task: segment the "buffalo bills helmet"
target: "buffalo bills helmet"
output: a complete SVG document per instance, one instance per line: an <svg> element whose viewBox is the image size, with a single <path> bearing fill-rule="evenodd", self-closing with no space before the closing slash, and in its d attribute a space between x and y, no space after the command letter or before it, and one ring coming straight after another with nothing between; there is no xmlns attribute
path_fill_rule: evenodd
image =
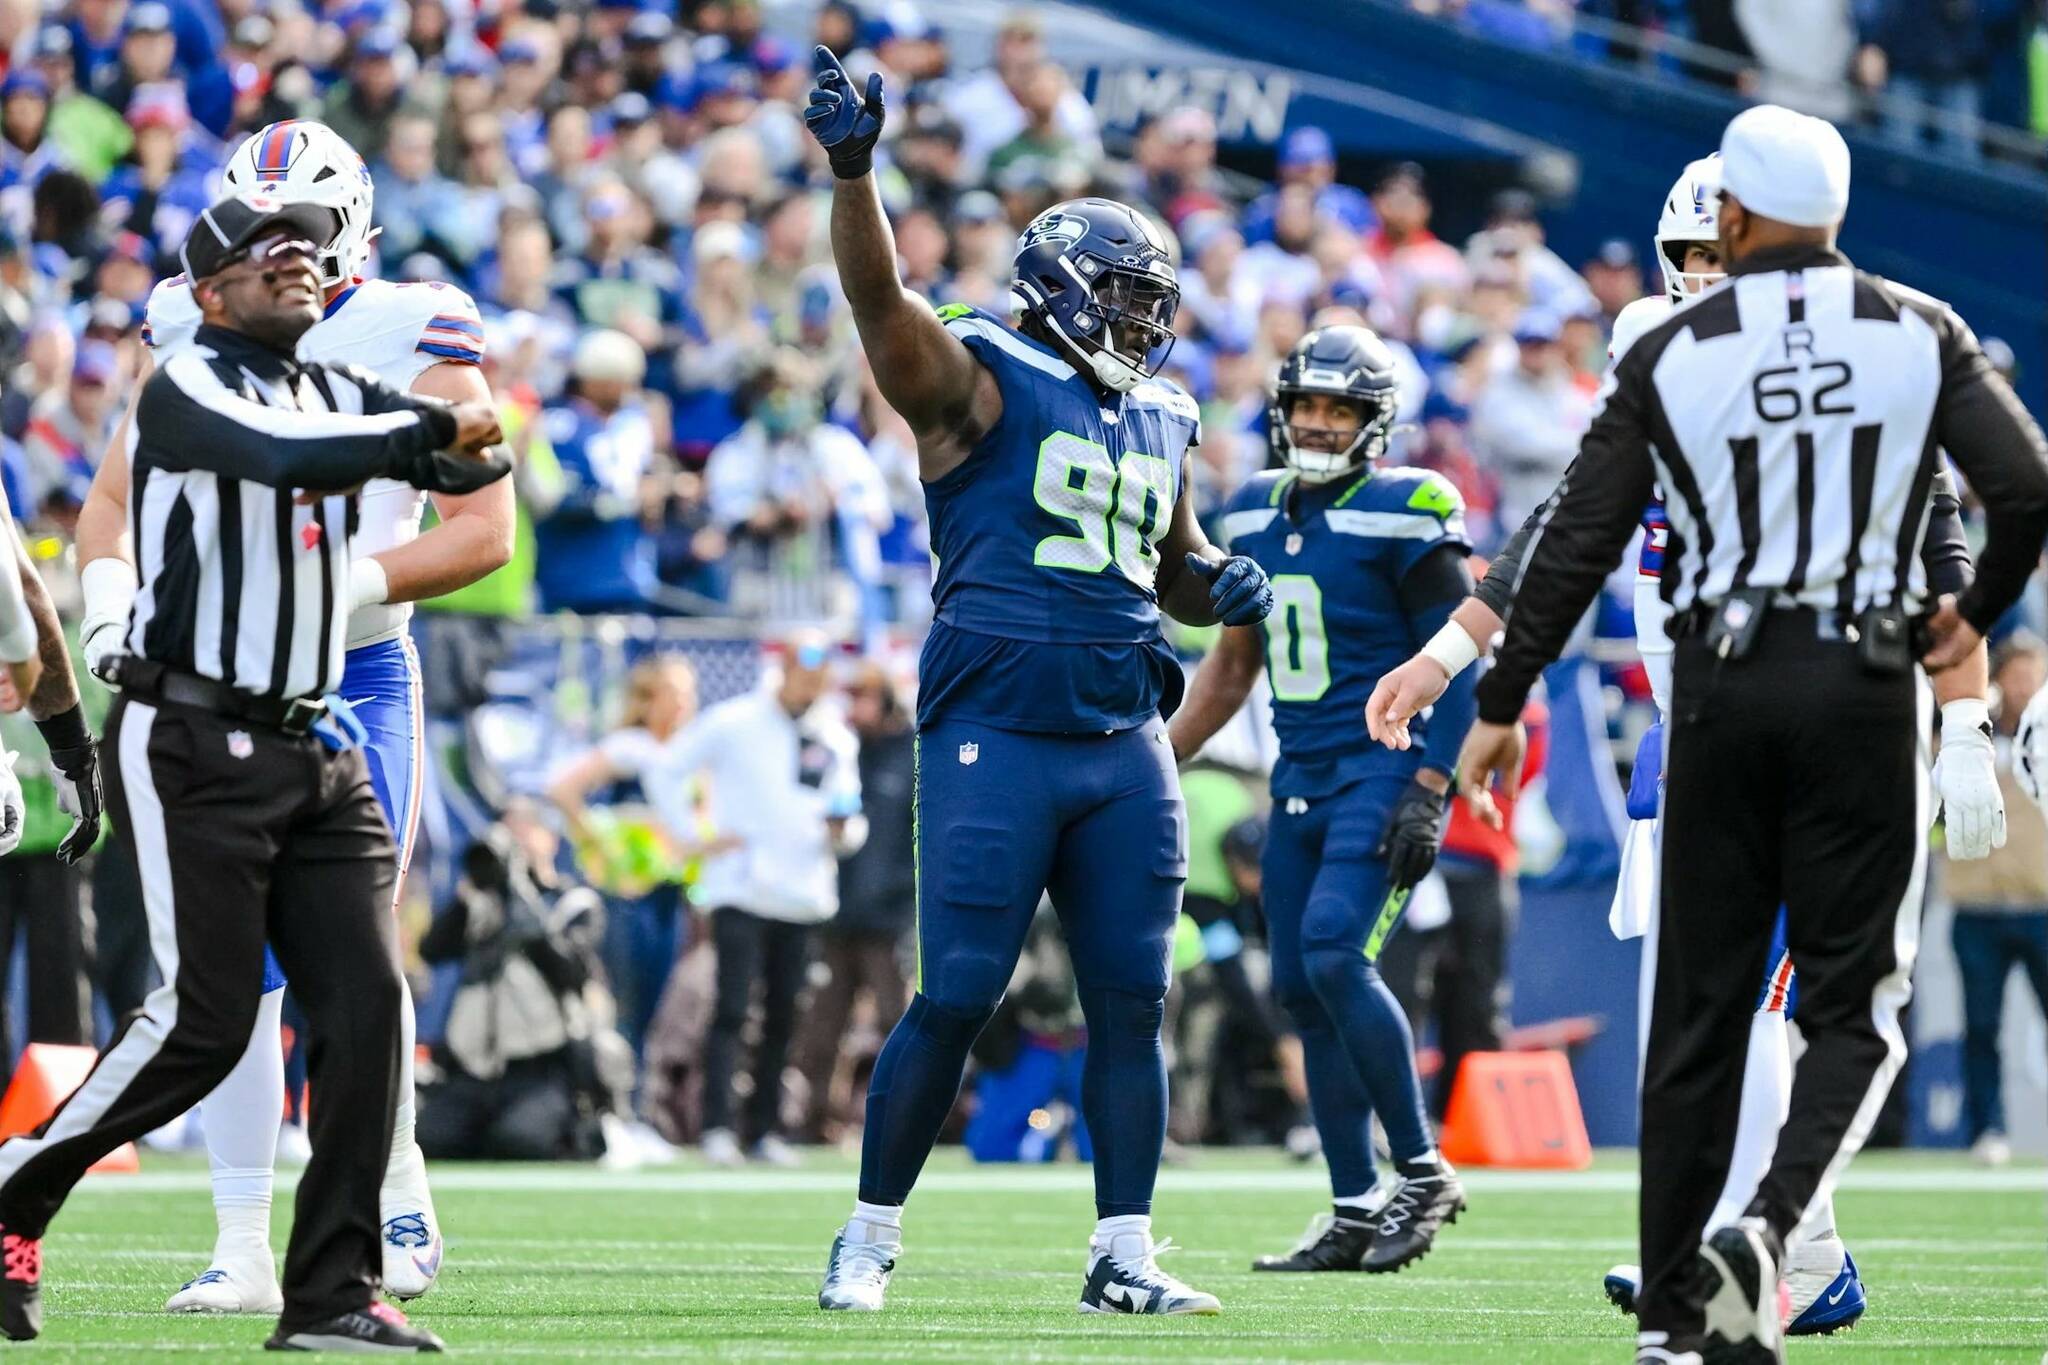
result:
<svg viewBox="0 0 2048 1365"><path fill-rule="evenodd" d="M1670 191L1658 221L1654 242L1669 299L1679 304L1724 277L1722 272L1685 272L1683 266L1688 248L1700 244L1717 245L1721 164L1718 152L1689 163Z"/></svg>

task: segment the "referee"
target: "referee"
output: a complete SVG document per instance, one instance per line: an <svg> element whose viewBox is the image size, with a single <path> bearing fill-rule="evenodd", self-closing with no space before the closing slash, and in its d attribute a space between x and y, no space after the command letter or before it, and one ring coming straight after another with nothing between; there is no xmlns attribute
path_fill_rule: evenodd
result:
<svg viewBox="0 0 2048 1365"><path fill-rule="evenodd" d="M1663 585L1676 645L1664 812L1660 942L1642 1096L1640 1362L1781 1360L1777 1289L1782 1244L1860 1146L1906 1053L1897 1015L1910 992L1930 814L1924 744L1929 725L1914 654L1933 672L1971 656L1986 629L2019 595L2048 535L2048 446L1966 327L1945 303L1855 270L1833 245L1848 200L1849 151L1830 124L1765 105L1739 114L1724 133L1720 244L1732 278L1680 309L1626 352L1528 559L1527 572L1459 767L1479 780L1519 768L1517 717L1529 691L1620 558L1655 481L1666 490L1671 533ZM1779 905L1800 977L1800 1025L1807 1041L1774 1159L1741 1221L1700 1240L1730 1162L1752 1006ZM1947 450L1985 505L1988 534L1973 585L1931 603L1920 555L1939 450Z"/></svg>
<svg viewBox="0 0 2048 1365"><path fill-rule="evenodd" d="M193 347L168 361L143 388L131 437L131 529L142 580L115 675L123 691L107 721L108 789L119 830L133 847L161 985L122 1029L87 1081L37 1134L0 1144L0 1332L21 1341L40 1332L40 1236L77 1180L103 1154L184 1112L221 1082L245 1050L257 1010L266 938L292 979L310 1020L313 1155L300 1184L274 1349L441 1350L440 1341L374 1301L380 1268L378 1202L398 1073L400 988L390 904L395 856L359 750L330 745L312 731L341 672L356 486L375 476L466 494L506 474L503 458L476 456L500 435L488 405L448 407L396 393L355 368L297 363L295 343L323 314L313 245L333 237L332 211L250 194L215 202L192 227L181 258L205 317Z"/></svg>

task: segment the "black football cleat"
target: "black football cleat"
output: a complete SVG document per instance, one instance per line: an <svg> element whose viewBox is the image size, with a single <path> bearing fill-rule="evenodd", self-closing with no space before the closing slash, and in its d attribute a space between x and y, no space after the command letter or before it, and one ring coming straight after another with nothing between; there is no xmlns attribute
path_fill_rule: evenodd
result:
<svg viewBox="0 0 2048 1365"><path fill-rule="evenodd" d="M1319 1272L1356 1272L1362 1270L1365 1257L1375 1239L1375 1224L1365 1220L1342 1217L1332 1213L1322 1213L1313 1218L1301 1242L1288 1253L1278 1256L1261 1256L1253 1262L1252 1269L1257 1272L1306 1273Z"/></svg>
<svg viewBox="0 0 2048 1365"><path fill-rule="evenodd" d="M0 1334L13 1341L28 1341L39 1337L42 1325L42 1307L40 1297L42 1258L40 1241L0 1229Z"/></svg>
<svg viewBox="0 0 2048 1365"><path fill-rule="evenodd" d="M397 1308L381 1300L367 1307L289 1331L281 1324L265 1344L266 1351L324 1351L342 1353L442 1353L446 1346L436 1334L411 1325Z"/></svg>
<svg viewBox="0 0 2048 1365"><path fill-rule="evenodd" d="M1782 1325L1788 1303L1781 1280L1783 1248L1776 1234L1761 1217L1747 1216L1715 1232L1700 1248L1701 1281L1705 1289L1705 1338L1701 1354L1706 1365L1784 1365Z"/></svg>
<svg viewBox="0 0 2048 1365"><path fill-rule="evenodd" d="M1363 1269L1369 1273L1395 1273L1428 1253L1443 1225L1454 1222L1466 1206L1462 1185L1450 1164L1441 1162L1432 1166L1401 1169L1400 1180L1376 1217L1374 1242L1363 1259Z"/></svg>

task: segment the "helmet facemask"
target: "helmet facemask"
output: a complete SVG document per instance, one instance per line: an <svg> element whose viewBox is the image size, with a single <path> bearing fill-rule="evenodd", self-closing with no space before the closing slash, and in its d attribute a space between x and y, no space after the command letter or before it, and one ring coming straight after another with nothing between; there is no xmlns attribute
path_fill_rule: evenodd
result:
<svg viewBox="0 0 2048 1365"><path fill-rule="evenodd" d="M1061 327L1048 311L1041 314L1058 338L1103 386L1115 392L1126 392L1159 373L1177 337L1172 326L1181 296L1177 285L1169 276L1109 263L1091 254L1061 262L1087 301L1073 311L1069 330Z"/></svg>
<svg viewBox="0 0 2048 1365"><path fill-rule="evenodd" d="M1311 383L1277 389L1269 415L1275 445L1284 462L1307 484L1318 485L1337 480L1377 460L1385 451L1390 438L1394 413L1394 396L1391 391L1369 396ZM1299 400L1311 394L1320 394L1360 406L1363 420L1349 442L1340 449L1328 449L1323 442L1305 446L1300 439L1311 431L1324 431L1328 428L1305 428L1298 434L1292 414ZM1304 378L1314 381L1312 373Z"/></svg>
<svg viewBox="0 0 2048 1365"><path fill-rule="evenodd" d="M1660 234L1656 239L1659 265L1665 281L1667 297L1674 303L1685 303L1726 277L1725 269L1710 271L1687 271L1683 268L1688 251L1699 246L1712 247L1718 252L1718 236L1681 236Z"/></svg>

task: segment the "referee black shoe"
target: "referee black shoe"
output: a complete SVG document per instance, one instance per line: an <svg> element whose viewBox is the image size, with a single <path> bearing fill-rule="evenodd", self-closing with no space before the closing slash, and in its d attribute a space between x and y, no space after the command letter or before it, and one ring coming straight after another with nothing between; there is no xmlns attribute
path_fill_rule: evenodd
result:
<svg viewBox="0 0 2048 1365"><path fill-rule="evenodd" d="M1451 1165L1440 1160L1433 1164L1405 1163L1398 1168L1399 1180L1378 1215L1373 1243L1363 1258L1363 1269L1369 1273L1395 1273L1428 1253L1443 1225L1454 1222L1466 1206L1462 1185Z"/></svg>
<svg viewBox="0 0 2048 1365"><path fill-rule="evenodd" d="M352 1311L290 1331L281 1324L265 1344L266 1351L322 1351L342 1353L442 1353L446 1344L436 1334L410 1325L400 1310L381 1300L364 1309Z"/></svg>
<svg viewBox="0 0 2048 1365"><path fill-rule="evenodd" d="M1319 1214L1312 1220L1304 1237L1291 1251L1283 1255L1258 1257L1252 1264L1252 1270L1259 1272L1356 1272L1363 1269L1364 1260L1375 1239L1375 1228L1372 1222L1349 1216L1350 1210Z"/></svg>
<svg viewBox="0 0 2048 1365"><path fill-rule="evenodd" d="M1784 1365L1783 1321L1785 1306L1780 1271L1783 1255L1781 1240L1762 1218L1751 1216L1716 1231L1700 1248L1700 1284L1704 1292L1705 1342L1701 1355L1706 1365Z"/></svg>
<svg viewBox="0 0 2048 1365"><path fill-rule="evenodd" d="M40 1241L0 1229L0 1333L10 1340L29 1341L39 1336L42 1325L40 1290L42 1258Z"/></svg>

